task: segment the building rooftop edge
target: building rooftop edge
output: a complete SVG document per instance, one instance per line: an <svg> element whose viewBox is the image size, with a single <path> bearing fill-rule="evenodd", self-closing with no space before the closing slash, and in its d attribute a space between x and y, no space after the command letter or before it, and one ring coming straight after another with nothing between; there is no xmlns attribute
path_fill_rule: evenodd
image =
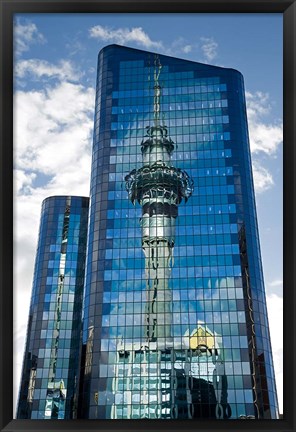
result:
<svg viewBox="0 0 296 432"><path fill-rule="evenodd" d="M137 51L145 53L150 53L155 54L173 59L180 60L190 63L199 64L204 66L213 68L218 69L232 71L236 73L237 73L243 77L243 73L238 70L234 68L224 67L201 62L182 58L178 57L176 57L159 52L144 50L127 46L123 45L115 44L108 44L101 49L98 54L98 57L105 51L111 48L122 48L127 49L133 51Z"/></svg>
<svg viewBox="0 0 296 432"><path fill-rule="evenodd" d="M69 195L65 194L67 195L55 195L49 196L45 198L44 198L42 202L44 202L48 200L59 198L75 198L88 199L89 201L89 197L85 196L73 195Z"/></svg>

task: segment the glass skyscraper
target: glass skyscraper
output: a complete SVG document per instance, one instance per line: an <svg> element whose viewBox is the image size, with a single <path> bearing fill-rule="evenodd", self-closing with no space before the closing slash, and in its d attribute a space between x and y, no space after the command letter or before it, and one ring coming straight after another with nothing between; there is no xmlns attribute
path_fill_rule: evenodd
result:
<svg viewBox="0 0 296 432"><path fill-rule="evenodd" d="M53 197L44 201L43 205L18 414L18 418L151 419L278 419L278 408L266 306L256 213L249 143L243 77L238 71L194 62L111 44L99 52L89 209L87 198L69 197Z"/></svg>
<svg viewBox="0 0 296 432"><path fill-rule="evenodd" d="M81 342L81 320L87 231L89 199L83 197L61 196L54 196L43 200L33 283L33 288L28 322L27 337L18 405L17 418L24 419L68 419L75 416L77 405L76 400Z"/></svg>
<svg viewBox="0 0 296 432"><path fill-rule="evenodd" d="M259 243L251 165L243 77L238 71L183 60L111 44L99 53L91 185L89 229L84 301L83 347L79 406L79 417L94 419L139 419L202 418L221 419L254 418L265 419L278 417L278 411Z"/></svg>

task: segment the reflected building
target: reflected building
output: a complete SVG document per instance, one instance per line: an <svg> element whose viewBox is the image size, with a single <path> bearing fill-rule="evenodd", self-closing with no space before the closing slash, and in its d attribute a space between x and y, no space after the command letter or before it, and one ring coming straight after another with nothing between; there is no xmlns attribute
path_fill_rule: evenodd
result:
<svg viewBox="0 0 296 432"><path fill-rule="evenodd" d="M245 418L278 418L278 411L258 234L248 134L243 77L238 71L174 58L111 44L99 53L91 184L91 197L84 302L83 347L78 416L91 419L190 418L232 419Z"/></svg>
<svg viewBox="0 0 296 432"><path fill-rule="evenodd" d="M75 406L79 367L79 358L81 346L81 321L84 275L89 199L82 197L60 196L53 196L44 200L42 205L40 225L29 317L17 415L18 419L69 419L75 417L77 405Z"/></svg>
<svg viewBox="0 0 296 432"><path fill-rule="evenodd" d="M87 197L52 197L44 201L43 205L18 413L18 418L157 419L278 419L278 409L261 260L251 164L243 77L238 71L194 62L111 44L99 52L89 209Z"/></svg>

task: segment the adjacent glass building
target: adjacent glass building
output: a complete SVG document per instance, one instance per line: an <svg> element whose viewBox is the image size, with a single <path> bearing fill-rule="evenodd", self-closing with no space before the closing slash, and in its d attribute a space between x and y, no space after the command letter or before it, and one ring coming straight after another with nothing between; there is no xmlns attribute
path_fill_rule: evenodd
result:
<svg viewBox="0 0 296 432"><path fill-rule="evenodd" d="M259 243L247 124L243 77L238 71L174 58L111 44L99 53L92 167L88 244L85 281L83 338L78 417L93 419L141 419L201 418L220 419L256 418L261 419L278 418L278 411Z"/></svg>
<svg viewBox="0 0 296 432"><path fill-rule="evenodd" d="M278 408L265 298L252 175L243 78L238 71L179 59L111 44L99 53L89 209L87 197L50 197L43 204L18 413L18 418L155 419L278 419Z"/></svg>
<svg viewBox="0 0 296 432"><path fill-rule="evenodd" d="M78 381L79 361L81 346L81 321L84 275L89 199L82 197L60 196L53 196L44 200L42 206L38 245L36 258L26 343L17 415L18 419L69 419L76 416L77 401L75 395Z"/></svg>

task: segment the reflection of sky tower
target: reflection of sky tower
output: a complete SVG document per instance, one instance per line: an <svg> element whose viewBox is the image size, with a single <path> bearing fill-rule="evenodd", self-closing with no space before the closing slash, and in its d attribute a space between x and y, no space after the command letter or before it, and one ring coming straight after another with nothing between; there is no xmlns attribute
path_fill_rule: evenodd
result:
<svg viewBox="0 0 296 432"><path fill-rule="evenodd" d="M193 182L186 172L171 166L171 155L174 149L174 143L168 136L168 131L166 126L160 122L160 105L161 87L159 83L159 77L161 70L161 65L156 57L154 73L154 125L146 128L148 138L142 141L141 149L143 157L143 165L140 169L131 171L126 177L126 185L130 198L133 203L137 200L142 207L141 225L142 229L142 245L145 256L146 279L147 283L146 330L147 342L157 341L158 347L171 346L172 342L171 325L172 321L171 308L172 297L168 285L170 274L170 266L174 244L175 228L175 223L178 213L178 206L183 198L187 201L193 191Z"/></svg>
<svg viewBox="0 0 296 432"><path fill-rule="evenodd" d="M86 197L52 197L43 203L18 412L18 418L145 419L225 419L278 418L278 413L258 236L246 113L243 77L238 71L114 45L105 47L99 54L95 114L90 207ZM124 176L131 201L142 207L141 226L121 186ZM141 146L141 163L131 172L130 164L138 161ZM191 175L198 193L192 193L192 182L183 169ZM179 206L180 200L190 198L186 205ZM178 153L170 137L180 146ZM81 319L83 307L83 330L81 339ZM142 132L143 122L147 127L147 134ZM180 170L172 167L176 159Z"/></svg>

